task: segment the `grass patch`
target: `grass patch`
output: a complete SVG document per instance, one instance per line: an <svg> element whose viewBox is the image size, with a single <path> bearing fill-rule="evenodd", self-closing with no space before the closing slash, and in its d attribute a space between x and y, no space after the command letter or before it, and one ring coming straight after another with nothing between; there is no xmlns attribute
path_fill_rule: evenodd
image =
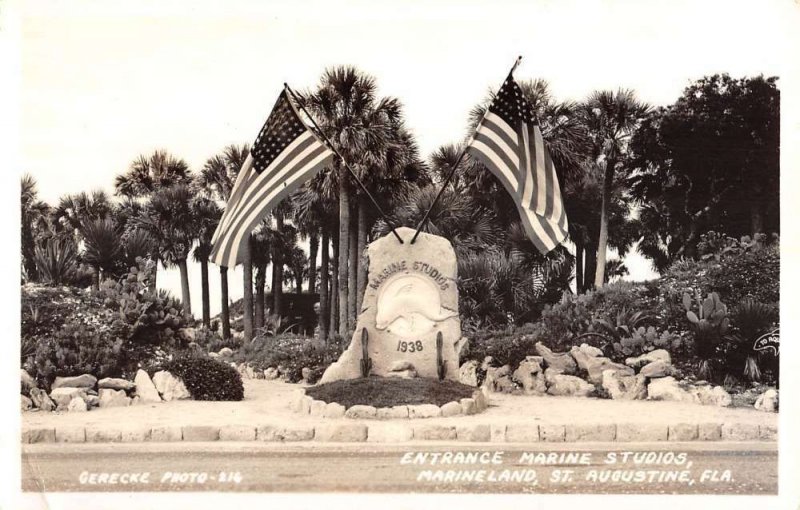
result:
<svg viewBox="0 0 800 510"><path fill-rule="evenodd" d="M401 379L377 377L371 377L348 380L341 380L312 387L307 389L306 394L316 400L320 400L328 403L336 402L348 408L354 405L369 405L375 407L388 407L400 405L434 404L440 406L449 402L471 397L476 388L450 380L440 381L436 379L428 378Z"/></svg>

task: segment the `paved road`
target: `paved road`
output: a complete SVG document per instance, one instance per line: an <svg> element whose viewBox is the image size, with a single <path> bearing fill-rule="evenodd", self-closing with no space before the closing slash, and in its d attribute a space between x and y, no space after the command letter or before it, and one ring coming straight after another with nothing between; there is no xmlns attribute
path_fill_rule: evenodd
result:
<svg viewBox="0 0 800 510"><path fill-rule="evenodd" d="M357 445L278 445L258 443L167 443L159 444L23 445L23 491L246 491L269 492L446 492L622 494L629 493L666 494L777 494L778 475L776 443L703 443L601 444L463 445L422 443L398 446L365 444ZM414 459L417 453L428 453L423 464L402 463L405 454ZM660 463L646 465L648 451L651 459L661 454ZM573 458L562 458L559 454L572 452ZM473 461L467 464L454 464L460 460ZM435 464L433 453L440 454ZM444 463L448 451L450 463Z"/></svg>

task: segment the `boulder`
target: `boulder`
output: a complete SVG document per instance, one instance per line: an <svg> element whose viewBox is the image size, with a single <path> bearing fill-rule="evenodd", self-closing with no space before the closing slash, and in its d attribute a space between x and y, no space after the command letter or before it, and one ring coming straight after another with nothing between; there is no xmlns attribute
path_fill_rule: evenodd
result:
<svg viewBox="0 0 800 510"><path fill-rule="evenodd" d="M33 404L32 400L28 397L24 395L20 395L21 399L21 411L26 411L30 410L33 406Z"/></svg>
<svg viewBox="0 0 800 510"><path fill-rule="evenodd" d="M578 350L587 355L593 357L602 357L604 354L602 350L598 348L585 343L582 343L578 348Z"/></svg>
<svg viewBox="0 0 800 510"><path fill-rule="evenodd" d="M409 379L415 378L419 375L415 369L408 370L392 372L386 373L386 377L394 378Z"/></svg>
<svg viewBox="0 0 800 510"><path fill-rule="evenodd" d="M672 375L675 375L672 365L662 360L656 360L642 367L639 374L651 379L654 378L664 377Z"/></svg>
<svg viewBox="0 0 800 510"><path fill-rule="evenodd" d="M377 410L375 407L366 405L354 405L347 409L344 415L346 418L357 419L375 419L377 415ZM325 405L323 402L323 406Z"/></svg>
<svg viewBox="0 0 800 510"><path fill-rule="evenodd" d="M764 412L777 412L779 407L779 395L777 390L773 389L769 389L758 397L754 405L754 409Z"/></svg>
<svg viewBox="0 0 800 510"><path fill-rule="evenodd" d="M136 374L134 380L136 387L136 396L140 397L141 403L154 402L161 402L161 398L159 395L158 391L147 373L143 370L139 369Z"/></svg>
<svg viewBox="0 0 800 510"><path fill-rule="evenodd" d="M577 370L577 365L573 357L568 353L555 353L539 341L535 346L538 355L542 357L546 368L553 368L559 371L563 374L575 374Z"/></svg>
<svg viewBox="0 0 800 510"><path fill-rule="evenodd" d="M543 357L539 356L527 356L520 364L518 368L514 371L512 378L522 385L523 389L526 394L539 395L546 393L546 384L544 374L543 361Z"/></svg>
<svg viewBox="0 0 800 510"><path fill-rule="evenodd" d="M44 411L52 411L56 406L54 402L50 398L45 391L35 387L30 390L30 397L35 407Z"/></svg>
<svg viewBox="0 0 800 510"><path fill-rule="evenodd" d="M591 383L597 385L602 384L603 372L606 370L617 370L623 375L634 375L634 370L627 366L614 362L607 358L591 356L577 347L573 347L570 351L571 356L575 359L577 366L588 373L587 380Z"/></svg>
<svg viewBox="0 0 800 510"><path fill-rule="evenodd" d="M99 407L99 402L100 400L98 396L94 395L87 395L87 396L84 400L89 408L95 407Z"/></svg>
<svg viewBox="0 0 800 510"><path fill-rule="evenodd" d="M107 389L101 389L98 398L98 406L102 408L109 407L126 407L130 405L132 400L131 398L127 396L124 390Z"/></svg>
<svg viewBox="0 0 800 510"><path fill-rule="evenodd" d="M641 375L623 375L617 370L610 369L603 372L602 381L602 386L612 399L621 400L642 400L647 398L647 391L646 378Z"/></svg>
<svg viewBox="0 0 800 510"><path fill-rule="evenodd" d="M184 399L190 399L191 395L185 386L182 380L167 371L162 370L154 374L152 381L156 389L164 401L168 401Z"/></svg>
<svg viewBox="0 0 800 510"><path fill-rule="evenodd" d="M81 388L62 387L51 390L50 397L57 406L59 408L63 409L67 408L71 400L76 397L85 398L87 395L85 389Z"/></svg>
<svg viewBox="0 0 800 510"><path fill-rule="evenodd" d="M481 370L486 371L487 371L494 366L494 360L492 356L486 356L482 362L480 366Z"/></svg>
<svg viewBox="0 0 800 510"><path fill-rule="evenodd" d="M397 361L411 361L420 377L438 378L437 353L439 349L445 366L444 379L456 381L459 376L459 354L463 344L458 309L457 262L454 249L447 238L422 232L414 243L406 242L401 245L392 233L377 239L366 248L368 263L367 285L363 295L363 301L349 345L336 362L330 365L320 379L321 383L361 377L361 364L363 356L362 335L366 332L368 340L368 355L373 375L385 377ZM402 238L409 239L415 235L414 228L398 227L395 232ZM437 349L437 337L441 337L441 348Z"/></svg>
<svg viewBox="0 0 800 510"><path fill-rule="evenodd" d="M20 373L21 381L21 390L25 395L29 394L30 390L37 387L36 381L31 377L25 369L21 369Z"/></svg>
<svg viewBox="0 0 800 510"><path fill-rule="evenodd" d="M510 379L510 374L511 370L509 365L505 365L501 367L490 367L486 372L485 380L482 385L490 391L497 392L508 391L514 388L513 382Z"/></svg>
<svg viewBox="0 0 800 510"><path fill-rule="evenodd" d="M700 404L705 405L721 407L729 407L732 403L732 397L722 386L702 386L694 390L695 395L697 395Z"/></svg>
<svg viewBox="0 0 800 510"><path fill-rule="evenodd" d="M208 355L210 358L215 359L219 357L219 354L215 352L209 352Z"/></svg>
<svg viewBox="0 0 800 510"><path fill-rule="evenodd" d="M264 370L264 378L267 380L273 380L278 378L279 374L277 369L273 367L270 367Z"/></svg>
<svg viewBox="0 0 800 510"><path fill-rule="evenodd" d="M668 351L662 349L658 349L646 353L636 357L630 357L625 360L625 365L629 366L635 369L640 368L650 363L657 361L662 361L668 364L671 364L671 357Z"/></svg>
<svg viewBox="0 0 800 510"><path fill-rule="evenodd" d="M228 347L224 347L218 351L218 356L223 357L229 357L233 355L233 351L232 349Z"/></svg>
<svg viewBox="0 0 800 510"><path fill-rule="evenodd" d="M441 412L443 417L456 416L462 414L462 406L460 402L452 401L441 406Z"/></svg>
<svg viewBox="0 0 800 510"><path fill-rule="evenodd" d="M475 360L470 360L462 364L459 370L459 382L466 385L477 387L478 384L477 375L478 362Z"/></svg>
<svg viewBox="0 0 800 510"><path fill-rule="evenodd" d="M570 396L587 397L591 395L595 392L595 386L576 376L562 374L556 370L549 369L545 371L545 376L548 387L547 393L556 396Z"/></svg>
<svg viewBox="0 0 800 510"><path fill-rule="evenodd" d="M105 378L98 381L98 389L105 389L122 390L127 392L135 390L136 385L132 382L124 379L118 378Z"/></svg>
<svg viewBox="0 0 800 510"><path fill-rule="evenodd" d="M75 388L82 388L86 389L93 388L97 382L97 378L89 374L82 374L82 375L70 377L56 377L55 380L51 386L51 390L64 387Z"/></svg>
<svg viewBox="0 0 800 510"><path fill-rule="evenodd" d="M84 399L80 397L75 397L68 403L67 410L70 412L84 412L88 411L88 407Z"/></svg>
<svg viewBox="0 0 800 510"><path fill-rule="evenodd" d="M693 403L699 403L699 398L697 394L693 392L694 388L689 385L681 383L671 376L661 378L653 379L647 387L648 396L648 400L658 400L682 402Z"/></svg>
<svg viewBox="0 0 800 510"><path fill-rule="evenodd" d="M192 328L191 327L187 328L184 328L181 330L185 339L192 343L196 340L196 328Z"/></svg>

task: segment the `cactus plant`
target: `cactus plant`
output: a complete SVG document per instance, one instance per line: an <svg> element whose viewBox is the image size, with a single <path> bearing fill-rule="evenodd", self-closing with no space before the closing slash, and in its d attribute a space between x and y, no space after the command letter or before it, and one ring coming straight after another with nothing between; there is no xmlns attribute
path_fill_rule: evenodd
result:
<svg viewBox="0 0 800 510"><path fill-rule="evenodd" d="M687 311L686 315L692 329L696 355L702 358L698 370L698 375L705 379L710 379L713 375L712 361L722 340L727 338L730 327L730 322L727 316L727 307L720 299L717 293L712 292L704 299L698 294L696 298L697 312L693 311L693 303L691 297L685 292L683 296L683 305Z"/></svg>
<svg viewBox="0 0 800 510"><path fill-rule="evenodd" d="M446 365L443 359L443 336L441 331L438 331L436 338L437 364L437 370L439 381L444 380L446 373Z"/></svg>
<svg viewBox="0 0 800 510"><path fill-rule="evenodd" d="M361 338L362 351L361 368L361 373L364 378L368 377L372 368L372 361L369 356L368 345L369 338L368 337L368 332L366 328L363 328Z"/></svg>

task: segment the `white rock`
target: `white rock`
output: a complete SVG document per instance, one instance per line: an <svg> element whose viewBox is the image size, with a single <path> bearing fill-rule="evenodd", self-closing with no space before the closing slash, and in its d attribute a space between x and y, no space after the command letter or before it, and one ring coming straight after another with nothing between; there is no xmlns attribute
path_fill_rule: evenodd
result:
<svg viewBox="0 0 800 510"><path fill-rule="evenodd" d="M98 400L98 405L103 408L108 407L126 407L131 405L131 398L127 396L124 390L116 390L108 388L100 389Z"/></svg>
<svg viewBox="0 0 800 510"><path fill-rule="evenodd" d="M539 356L527 356L520 364L518 368L514 371L512 378L521 384L525 393L535 395L542 395L546 393L546 385L543 366L543 357Z"/></svg>
<svg viewBox="0 0 800 510"><path fill-rule="evenodd" d="M83 398L79 397L75 397L68 403L67 410L70 412L84 412L88 411L88 407L86 403Z"/></svg>
<svg viewBox="0 0 800 510"><path fill-rule="evenodd" d="M693 392L694 388L689 385L681 385L673 376L669 376L661 378L653 379L648 386L648 400L658 400L682 402L693 403L700 403L699 396Z"/></svg>
<svg viewBox="0 0 800 510"><path fill-rule="evenodd" d="M462 364L459 370L459 381L463 384L476 387L478 385L477 378L477 372L478 362L475 360L470 360Z"/></svg>
<svg viewBox="0 0 800 510"><path fill-rule="evenodd" d="M218 356L223 357L229 357L233 355L233 351L230 347L225 347L219 350L218 352Z"/></svg>
<svg viewBox="0 0 800 510"><path fill-rule="evenodd" d="M663 349L658 349L646 353L637 357L630 357L625 360L626 365L636 369L655 361L662 361L671 365L671 357L668 351Z"/></svg>
<svg viewBox="0 0 800 510"><path fill-rule="evenodd" d="M612 399L621 400L640 400L647 398L647 391L646 378L641 375L622 375L616 370L610 369L603 372L602 386L607 392Z"/></svg>
<svg viewBox="0 0 800 510"><path fill-rule="evenodd" d="M136 374L134 380L136 387L136 394L140 399L142 403L153 402L162 402L158 392L158 391L147 373L143 370L139 369Z"/></svg>
<svg viewBox="0 0 800 510"><path fill-rule="evenodd" d="M97 378L89 374L82 374L82 375L70 377L56 377L51 387L51 390L64 387L75 388L82 388L86 389L93 388L97 382Z"/></svg>
<svg viewBox="0 0 800 510"><path fill-rule="evenodd" d="M154 385L164 401L168 401L186 399L190 399L191 395L181 380L169 372L161 370L154 375L152 380Z"/></svg>
<svg viewBox="0 0 800 510"><path fill-rule="evenodd" d="M595 386L578 377L559 373L556 371L552 371L547 370L546 377L548 388L547 393L556 396L568 396L587 397L591 395L595 392Z"/></svg>
<svg viewBox="0 0 800 510"><path fill-rule="evenodd" d="M577 370L577 365L573 357L568 353L555 353L539 341L535 346L538 355L543 357L546 368L553 368L558 370L565 375L574 374Z"/></svg>
<svg viewBox="0 0 800 510"><path fill-rule="evenodd" d="M671 364L669 364L662 360L656 360L642 367L639 374L649 378L654 378L665 377L673 374L674 370Z"/></svg>
<svg viewBox="0 0 800 510"><path fill-rule="evenodd" d="M758 397L754 405L755 409L764 412L777 412L779 405L779 393L774 389L769 389Z"/></svg>
<svg viewBox="0 0 800 510"><path fill-rule="evenodd" d="M604 354L602 350L598 348L585 343L583 343L577 348L582 352L589 356L594 357L603 357Z"/></svg>
<svg viewBox="0 0 800 510"><path fill-rule="evenodd" d="M62 387L51 390L50 397L55 404L60 408L67 408L67 407L72 399L78 397L82 399L87 395L85 389L81 388Z"/></svg>
<svg viewBox="0 0 800 510"><path fill-rule="evenodd" d="M30 376L26 370L22 369L20 372L21 388L23 392L27 393L33 388L37 387L36 381Z"/></svg>
<svg viewBox="0 0 800 510"><path fill-rule="evenodd" d="M30 390L30 397L35 407L44 411L51 411L55 409L56 405L50 398L45 391L35 387Z"/></svg>
<svg viewBox="0 0 800 510"><path fill-rule="evenodd" d="M98 389L111 389L118 390L131 391L135 389L135 384L132 382L124 379L118 378L105 378L98 381Z"/></svg>
<svg viewBox="0 0 800 510"><path fill-rule="evenodd" d="M33 406L33 404L32 400L28 397L24 395L20 395L21 399L21 411L26 411L30 410Z"/></svg>

